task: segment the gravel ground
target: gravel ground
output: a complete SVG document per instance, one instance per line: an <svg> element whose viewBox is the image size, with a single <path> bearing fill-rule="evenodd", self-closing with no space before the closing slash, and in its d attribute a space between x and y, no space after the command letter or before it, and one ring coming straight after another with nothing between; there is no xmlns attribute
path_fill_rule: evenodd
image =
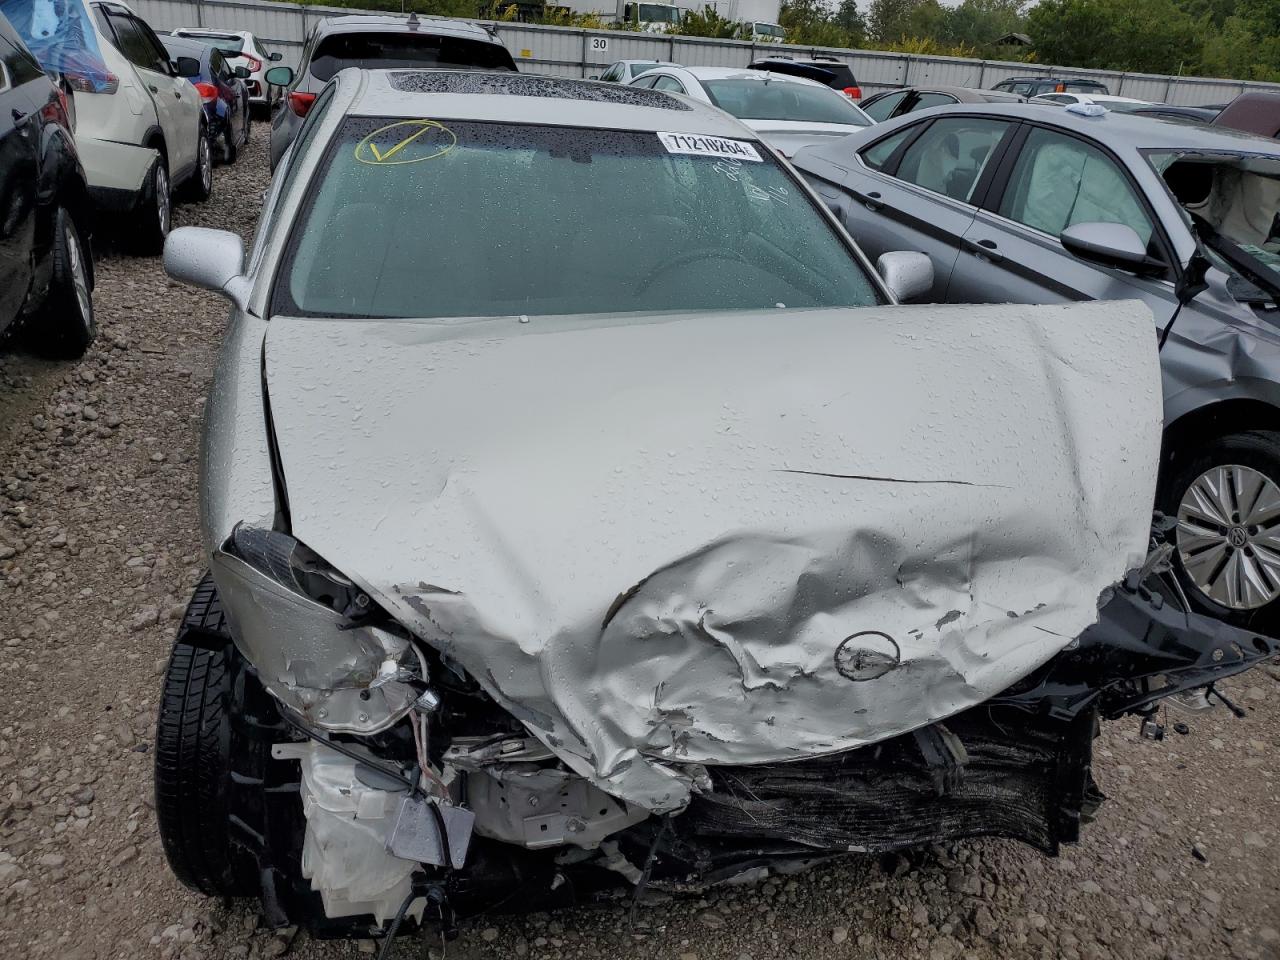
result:
<svg viewBox="0 0 1280 960"><path fill-rule="evenodd" d="M200 575L196 501L197 437L212 363L227 311L222 301L168 282L157 259L135 259L107 251L99 263L99 340L79 363L49 363L12 351L0 354L0 784L0 954L21 959L343 957L372 951L372 943L313 943L303 934L262 930L252 904L211 902L184 889L168 873L156 832L151 781L154 713L167 650L184 602ZM657 960L762 960L773 957L996 958L1280 958L1280 671L1266 667L1226 685L1251 714L1238 722L1222 711L1189 718L1191 735L1154 743L1137 738L1136 721L1110 725L1099 742L1095 775L1111 798L1081 843L1055 860L1005 841L973 842L888 858L851 857L794 878L644 904L631 927L624 904L475 923L447 950L449 957L638 958ZM211 202L177 208L177 223L234 227L250 238L266 176L265 125L257 125L255 140L236 166L218 168ZM404 940L396 956L421 956L423 944Z"/></svg>

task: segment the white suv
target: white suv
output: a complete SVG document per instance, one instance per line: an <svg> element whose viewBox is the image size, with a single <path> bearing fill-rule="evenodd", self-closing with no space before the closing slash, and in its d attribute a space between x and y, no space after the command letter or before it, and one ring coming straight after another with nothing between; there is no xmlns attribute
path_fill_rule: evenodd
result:
<svg viewBox="0 0 1280 960"><path fill-rule="evenodd" d="M175 36L198 40L216 46L232 68L243 65L249 72L249 77L244 81L248 89L250 104L261 118L269 117L271 111L280 98L283 89L267 83L264 76L270 62L277 62L283 58L279 52L268 52L251 32L190 27L181 27L170 31Z"/></svg>
<svg viewBox="0 0 1280 960"><path fill-rule="evenodd" d="M158 253L169 231L173 188L180 185L187 200L204 201L212 191L212 154L198 91L177 70L151 28L120 0L105 0L89 4L98 45L108 72L104 82L75 90L77 118L76 141L86 172L89 192L99 210L137 218L130 235L141 252Z"/></svg>

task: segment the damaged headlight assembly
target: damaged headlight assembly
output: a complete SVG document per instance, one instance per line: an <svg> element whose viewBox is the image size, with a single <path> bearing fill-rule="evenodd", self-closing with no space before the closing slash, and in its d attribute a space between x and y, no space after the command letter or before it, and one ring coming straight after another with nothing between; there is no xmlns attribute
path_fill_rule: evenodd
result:
<svg viewBox="0 0 1280 960"><path fill-rule="evenodd" d="M384 731L406 715L424 689L423 665L407 635L379 611L366 593L290 534L239 524L212 560L224 609L240 651L256 669L265 688L309 726L330 732L369 735Z"/></svg>

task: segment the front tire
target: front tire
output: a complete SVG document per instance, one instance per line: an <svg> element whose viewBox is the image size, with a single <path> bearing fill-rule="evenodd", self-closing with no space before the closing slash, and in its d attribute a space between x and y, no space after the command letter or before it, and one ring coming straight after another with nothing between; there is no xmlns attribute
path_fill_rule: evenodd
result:
<svg viewBox="0 0 1280 960"><path fill-rule="evenodd" d="M81 238L73 218L67 209L59 206L55 214L55 231L53 251L53 275L47 299L39 311L30 329L35 346L47 353L64 358L76 358L83 355L96 336L96 324L92 298L92 271L89 246Z"/></svg>
<svg viewBox="0 0 1280 960"><path fill-rule="evenodd" d="M133 244L137 252L147 256L161 253L171 227L172 207L172 190L165 158L161 155L157 157L150 171L143 197L136 214L133 235Z"/></svg>
<svg viewBox="0 0 1280 960"><path fill-rule="evenodd" d="M1280 622L1280 432L1261 430L1225 435L1198 446L1193 454L1176 460L1161 481L1157 502L1159 510L1179 521L1175 534L1175 567L1191 604L1200 611L1241 627L1264 630Z"/></svg>

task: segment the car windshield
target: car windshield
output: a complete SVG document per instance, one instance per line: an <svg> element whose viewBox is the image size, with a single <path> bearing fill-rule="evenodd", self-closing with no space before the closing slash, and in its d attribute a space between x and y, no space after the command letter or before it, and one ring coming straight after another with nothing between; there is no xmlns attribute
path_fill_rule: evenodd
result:
<svg viewBox="0 0 1280 960"><path fill-rule="evenodd" d="M681 18L680 7L657 4L640 3L639 8L639 22L656 22L678 24Z"/></svg>
<svg viewBox="0 0 1280 960"><path fill-rule="evenodd" d="M320 40L310 62L309 71L316 80L327 81L344 68L353 67L372 69L432 66L471 67L478 69L514 70L514 64L509 53L498 43L425 33L366 32L331 34Z"/></svg>
<svg viewBox="0 0 1280 960"><path fill-rule="evenodd" d="M868 126L868 119L846 98L825 87L790 81L747 78L703 80L702 84L715 105L738 118L756 120L804 121Z"/></svg>
<svg viewBox="0 0 1280 960"><path fill-rule="evenodd" d="M1212 244L1200 231L1208 246L1217 247L1219 266L1232 276L1227 288L1234 298L1243 302L1271 302L1276 295L1274 289L1263 290L1230 262L1246 263L1245 274L1252 267L1264 272L1261 279L1269 289L1273 284L1265 282L1274 274L1274 288L1280 288L1280 158L1254 155L1199 155L1191 151L1150 151L1146 156L1189 218L1198 219L1212 231Z"/></svg>
<svg viewBox="0 0 1280 960"><path fill-rule="evenodd" d="M880 303L877 289L854 254L769 150L755 142L686 135L473 122L348 118L327 149L292 234L274 293L274 314L371 318L428 318L839 307Z"/></svg>
<svg viewBox="0 0 1280 960"><path fill-rule="evenodd" d="M631 76L638 76L655 68L661 65L659 62L633 62L630 66Z"/></svg>
<svg viewBox="0 0 1280 960"><path fill-rule="evenodd" d="M785 30L779 25L771 23L761 22L757 22L753 24L753 30L756 35L776 38L782 40L785 36Z"/></svg>

